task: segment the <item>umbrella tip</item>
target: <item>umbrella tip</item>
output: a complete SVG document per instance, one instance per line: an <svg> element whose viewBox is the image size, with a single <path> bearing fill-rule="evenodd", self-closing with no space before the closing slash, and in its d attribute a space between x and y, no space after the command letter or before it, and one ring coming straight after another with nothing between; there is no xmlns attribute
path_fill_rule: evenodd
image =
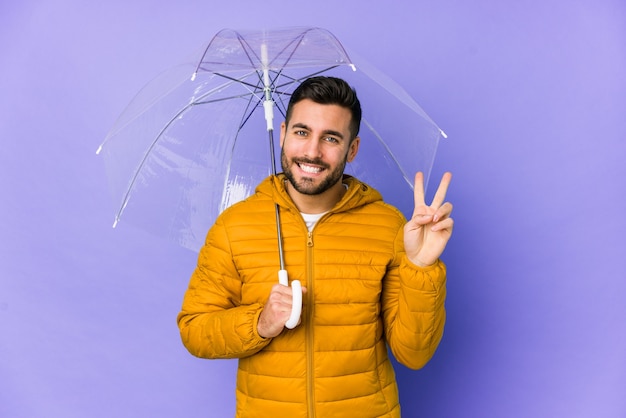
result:
<svg viewBox="0 0 626 418"><path fill-rule="evenodd" d="M102 150L103 146L102 144L101 144L96 151L96 155L99 155Z"/></svg>
<svg viewBox="0 0 626 418"><path fill-rule="evenodd" d="M447 139L448 137L446 133L442 130L440 128L440 133L444 139Z"/></svg>
<svg viewBox="0 0 626 418"><path fill-rule="evenodd" d="M191 81L195 81L197 75L197 71L194 71L194 72L191 77Z"/></svg>
<svg viewBox="0 0 626 418"><path fill-rule="evenodd" d="M350 68L351 67L353 71L357 71L356 66L354 64L350 64Z"/></svg>

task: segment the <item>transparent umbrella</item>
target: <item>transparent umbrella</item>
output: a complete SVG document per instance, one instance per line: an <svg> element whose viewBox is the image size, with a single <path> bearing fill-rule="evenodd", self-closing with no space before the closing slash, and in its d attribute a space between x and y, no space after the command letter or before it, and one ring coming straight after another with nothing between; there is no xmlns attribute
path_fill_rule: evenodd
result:
<svg viewBox="0 0 626 418"><path fill-rule="evenodd" d="M400 86L351 52L350 56L334 35L322 28L287 28L278 30L238 31L226 29L216 34L197 61L175 66L147 84L123 112L98 150L104 159L112 194L117 206L114 225L126 221L195 251L201 247L207 232L219 213L232 204L250 195L261 180L276 171L274 161L279 158L272 134L274 114L279 124L283 120L290 94L304 78L315 75L330 75L343 78L356 88L363 110L359 155L345 170L379 190L386 201L402 209L411 210L413 175L421 170L428 179L439 140L446 135Z"/></svg>

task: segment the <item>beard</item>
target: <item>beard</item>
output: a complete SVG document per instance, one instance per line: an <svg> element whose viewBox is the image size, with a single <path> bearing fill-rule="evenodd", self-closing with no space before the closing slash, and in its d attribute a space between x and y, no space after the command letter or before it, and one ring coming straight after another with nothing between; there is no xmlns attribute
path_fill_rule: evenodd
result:
<svg viewBox="0 0 626 418"><path fill-rule="evenodd" d="M291 160L291 165L283 150L281 150L281 164L283 172L285 176L297 192L307 195L318 195L328 190L343 178L343 174L347 160L347 154L344 158L320 183L316 185L313 179L305 176L301 178L300 183L296 180L291 167L301 163L321 166L326 171L330 168L327 164L318 159L297 158Z"/></svg>

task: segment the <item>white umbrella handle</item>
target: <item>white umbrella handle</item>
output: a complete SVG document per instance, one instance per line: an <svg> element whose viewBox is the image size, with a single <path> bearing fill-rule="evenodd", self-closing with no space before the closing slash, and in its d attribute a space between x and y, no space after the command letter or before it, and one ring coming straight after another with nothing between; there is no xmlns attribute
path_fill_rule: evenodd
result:
<svg viewBox="0 0 626 418"><path fill-rule="evenodd" d="M292 310L290 316L285 325L289 329L295 328L298 324L301 315L302 305L302 289L300 281L294 280L291 285L293 296ZM286 270L279 270L278 275L280 284L285 286L289 286L288 275Z"/></svg>

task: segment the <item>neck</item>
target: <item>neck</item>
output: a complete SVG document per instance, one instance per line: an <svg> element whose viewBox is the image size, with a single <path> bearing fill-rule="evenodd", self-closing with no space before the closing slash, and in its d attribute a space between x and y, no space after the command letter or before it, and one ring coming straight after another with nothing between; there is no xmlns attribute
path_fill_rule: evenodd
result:
<svg viewBox="0 0 626 418"><path fill-rule="evenodd" d="M302 194L295 189L289 181L286 181L286 190L292 200L300 212L310 214L324 213L332 209L341 199L345 193L346 189L341 180L321 194L312 195Z"/></svg>

